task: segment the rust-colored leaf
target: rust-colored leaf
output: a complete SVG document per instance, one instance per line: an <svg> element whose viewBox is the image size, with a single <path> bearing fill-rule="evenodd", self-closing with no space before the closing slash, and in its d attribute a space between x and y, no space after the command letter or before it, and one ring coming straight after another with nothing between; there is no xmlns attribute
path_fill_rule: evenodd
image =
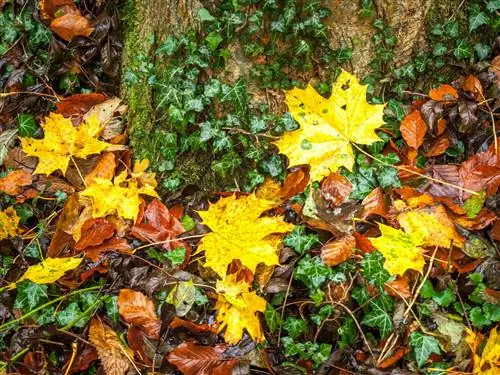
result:
<svg viewBox="0 0 500 375"><path fill-rule="evenodd" d="M443 84L438 87L429 91L429 96L432 100L441 101L452 101L457 99L458 97L458 92L455 88L451 86L446 84Z"/></svg>
<svg viewBox="0 0 500 375"><path fill-rule="evenodd" d="M150 203L145 211L144 216L145 222L140 223L133 226L131 232L132 235L144 241L153 243L158 242L164 242L163 247L168 250L173 249L177 246L183 245L182 241L174 239L179 235L184 233L184 229L178 219L171 215L167 207L158 200L156 199Z"/></svg>
<svg viewBox="0 0 500 375"><path fill-rule="evenodd" d="M284 200L288 199L297 194L302 193L308 184L310 178L309 171L309 167L303 166L292 172L288 174L283 183L280 193Z"/></svg>
<svg viewBox="0 0 500 375"><path fill-rule="evenodd" d="M496 219L492 226L491 233L492 238L497 241L500 241L500 219Z"/></svg>
<svg viewBox="0 0 500 375"><path fill-rule="evenodd" d="M38 2L41 15L44 20L51 20L57 16L55 15L59 15L71 13L79 13L79 12L74 3L74 0L40 0Z"/></svg>
<svg viewBox="0 0 500 375"><path fill-rule="evenodd" d="M89 331L89 340L96 348L103 367L105 371L106 375L125 375L131 365L130 360L133 356L131 350L122 344L116 332L99 318L96 316L91 320Z"/></svg>
<svg viewBox="0 0 500 375"><path fill-rule="evenodd" d="M161 327L161 322L156 315L154 303L146 296L142 293L131 289L121 289L118 296L118 305L120 314L126 322L141 329L145 333L147 337L158 340Z"/></svg>
<svg viewBox="0 0 500 375"><path fill-rule="evenodd" d="M395 280L386 282L384 288L387 293L393 297L406 299L411 298L412 295L409 286L407 277L398 276Z"/></svg>
<svg viewBox="0 0 500 375"><path fill-rule="evenodd" d="M77 355L71 367L70 372L72 374L78 372L82 372L88 369L92 363L94 361L98 359L98 354L95 348L89 345L85 345L81 351Z"/></svg>
<svg viewBox="0 0 500 375"><path fill-rule="evenodd" d="M439 180L458 186L460 185L459 166L455 165L434 165L427 170L432 178ZM453 187L445 185L435 182L430 182L426 190L432 195L437 196L446 196L452 198L456 198L459 194L459 190Z"/></svg>
<svg viewBox="0 0 500 375"><path fill-rule="evenodd" d="M369 193L369 194L362 202L363 210L361 218L365 219L371 215L378 215L385 218L388 214L388 205L383 192L382 188L378 187Z"/></svg>
<svg viewBox="0 0 500 375"><path fill-rule="evenodd" d="M476 154L460 165L459 173L461 186L469 190L476 191L480 191L486 189L487 196L495 195L500 185L500 166L499 159L494 150L488 150L488 151ZM471 195L467 193L463 193L463 199L467 198Z"/></svg>
<svg viewBox="0 0 500 375"><path fill-rule="evenodd" d="M429 143L428 147L424 147L424 153L423 151L424 156L429 157L433 157L441 155L448 149L450 145L450 141L448 136L449 135L445 133L433 140Z"/></svg>
<svg viewBox="0 0 500 375"><path fill-rule="evenodd" d="M104 102L107 98L106 96L100 93L88 93L86 94L78 94L72 95L62 99L59 103L56 104L57 112L65 117L72 117L76 116L80 117L87 113L93 106Z"/></svg>
<svg viewBox="0 0 500 375"><path fill-rule="evenodd" d="M53 31L63 39L67 41L71 41L75 36L90 36L94 29L91 25L88 19L78 14L67 14L56 18L51 22L50 27Z"/></svg>
<svg viewBox="0 0 500 375"><path fill-rule="evenodd" d="M181 344L174 350L168 354L167 359L170 363L174 365L185 375L231 375L233 367L237 366L238 360L234 358L227 358L223 355L225 347L220 345L213 347L197 345L191 342L187 342Z"/></svg>
<svg viewBox="0 0 500 375"><path fill-rule="evenodd" d="M462 227L469 230L475 231L484 229L496 220L497 216L495 212L487 208L483 208L479 213L474 219L470 219L466 216L460 217L455 218L455 222Z"/></svg>
<svg viewBox="0 0 500 375"><path fill-rule="evenodd" d="M134 357L139 361L144 364L148 366L152 364L151 360L146 354L144 342L145 338L145 334L140 330L133 326L129 326L127 333L127 342L129 346L134 353Z"/></svg>
<svg viewBox="0 0 500 375"><path fill-rule="evenodd" d="M363 235L358 232L354 232L353 235L356 240L356 247L365 253L370 253L376 250L376 248L375 248L367 237Z"/></svg>
<svg viewBox="0 0 500 375"><path fill-rule="evenodd" d="M402 121L400 126L400 130L403 138L409 146L414 149L418 149L422 144L424 140L425 135L427 131L427 126L421 115L420 111L413 111L406 116Z"/></svg>
<svg viewBox="0 0 500 375"><path fill-rule="evenodd" d="M352 188L352 184L347 178L336 172L335 172L328 175L323 181L321 185L321 194L325 200L327 200L330 204L330 206L335 207L341 205L347 198L351 192Z"/></svg>
<svg viewBox="0 0 500 375"><path fill-rule="evenodd" d="M87 186L88 186L95 182L95 178L103 178L109 180L113 178L116 165L116 159L115 155L111 152L105 152L100 155L98 160L90 172L90 173L85 176L85 182Z"/></svg>
<svg viewBox="0 0 500 375"><path fill-rule="evenodd" d="M0 178L0 191L4 192L5 194L15 196L21 193L22 187L30 185L32 182L32 175L24 170L14 170L8 174L4 177Z"/></svg>
<svg viewBox="0 0 500 375"><path fill-rule="evenodd" d="M90 219L86 221L82 227L82 235L79 241L75 244L74 249L78 251L81 251L89 247L100 245L106 240L112 237L115 231L115 226L105 219L101 218L95 219Z"/></svg>
<svg viewBox="0 0 500 375"><path fill-rule="evenodd" d="M447 122L444 118L440 118L437 122L436 124L436 128L435 135L438 136L444 133L447 127Z"/></svg>
<svg viewBox="0 0 500 375"><path fill-rule="evenodd" d="M101 253L107 252L114 251L126 254L132 253L132 248L126 239L122 238L114 237L99 245L85 248L84 252L85 252L86 257L90 259L94 262L98 260Z"/></svg>
<svg viewBox="0 0 500 375"><path fill-rule="evenodd" d="M321 249L321 258L323 262L329 266L334 267L350 258L356 246L356 239L351 235L346 235L346 236L336 240L326 243Z"/></svg>
<svg viewBox="0 0 500 375"><path fill-rule="evenodd" d="M480 100L484 100L483 88L481 83L478 78L473 75L468 75L463 81L461 87L464 91L467 91L473 94L476 99Z"/></svg>
<svg viewBox="0 0 500 375"><path fill-rule="evenodd" d="M390 367L394 365L400 360L408 353L410 352L410 349L406 347L399 347L399 348L395 350L393 354L388 358L381 362L377 367L381 369L385 369Z"/></svg>
<svg viewBox="0 0 500 375"><path fill-rule="evenodd" d="M172 320L169 325L173 329L182 327L188 330L193 333L217 333L217 327L206 324L197 324L187 320L182 319L176 316Z"/></svg>

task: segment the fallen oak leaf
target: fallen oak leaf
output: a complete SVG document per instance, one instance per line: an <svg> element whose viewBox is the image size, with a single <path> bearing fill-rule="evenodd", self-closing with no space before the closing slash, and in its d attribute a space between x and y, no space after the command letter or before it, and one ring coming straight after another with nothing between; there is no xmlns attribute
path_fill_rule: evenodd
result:
<svg viewBox="0 0 500 375"><path fill-rule="evenodd" d="M214 347L198 345L191 342L187 342L179 345L167 355L168 362L174 365L185 375L231 375L234 367L238 364L238 360L234 358L228 358L223 355L225 348L222 344Z"/></svg>
<svg viewBox="0 0 500 375"><path fill-rule="evenodd" d="M75 36L83 36L88 37L94 30L89 20L83 16L79 14L65 14L56 18L50 23L50 29L63 39L68 42L72 40Z"/></svg>
<svg viewBox="0 0 500 375"><path fill-rule="evenodd" d="M160 334L161 322L156 315L154 303L146 296L142 293L131 289L121 289L118 296L118 303L119 313L126 322L141 329L145 333L147 337L154 339L158 339Z"/></svg>
<svg viewBox="0 0 500 375"><path fill-rule="evenodd" d="M226 275L228 265L235 259L239 259L244 266L254 273L259 263L263 263L270 266L279 264L278 253L278 246L281 241L281 235L293 229L293 225L285 222L282 217L261 217L262 213L274 207L275 202L257 198L254 194L238 198L234 195L220 199L216 204L210 204L208 211L197 211L205 225L213 231L203 237L198 247L197 252L205 251L206 267L211 267L221 278Z"/></svg>
<svg viewBox="0 0 500 375"><path fill-rule="evenodd" d="M21 193L21 188L27 186L31 185L32 181L32 175L23 170L14 170L6 175L5 177L0 178L0 191L4 192L5 194L15 196Z"/></svg>
<svg viewBox="0 0 500 375"><path fill-rule="evenodd" d="M89 334L89 340L96 348L103 367L105 371L106 375L125 375L130 368L133 355L132 351L121 343L119 338L116 332L99 318L100 317L95 316L90 323Z"/></svg>
<svg viewBox="0 0 500 375"><path fill-rule="evenodd" d="M30 266L20 278L6 287L9 289L16 289L16 284L24 280L29 280L38 284L50 284L55 282L65 274L65 272L72 270L79 266L82 261L82 258L71 257L69 258L47 258L37 264Z"/></svg>
<svg viewBox="0 0 500 375"><path fill-rule="evenodd" d="M277 141L273 142L279 149L281 153L287 156L291 166L309 164L311 168L311 180L320 180L332 172L336 172L340 166L351 170L354 164L354 156L351 143L368 145L381 140L374 130L384 125L383 116L384 105L371 105L366 100L366 94L367 86L360 85L356 77L343 70L332 88L331 96L327 99L318 94L310 83L304 90L296 88L285 92L286 102L290 112L301 127L296 130L287 133Z"/></svg>

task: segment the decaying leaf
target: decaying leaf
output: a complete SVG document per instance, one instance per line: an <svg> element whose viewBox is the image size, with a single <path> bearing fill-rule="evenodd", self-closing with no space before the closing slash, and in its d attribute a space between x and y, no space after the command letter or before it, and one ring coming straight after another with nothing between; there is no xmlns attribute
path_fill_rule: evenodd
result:
<svg viewBox="0 0 500 375"><path fill-rule="evenodd" d="M8 129L3 131L2 131L0 135L0 165L2 165L7 156L9 152L10 147L14 144L18 130L16 129Z"/></svg>
<svg viewBox="0 0 500 375"><path fill-rule="evenodd" d="M25 186L29 186L32 182L32 175L23 170L14 170L8 174L4 177L0 178L0 190L6 194L15 196L21 193L21 188Z"/></svg>
<svg viewBox="0 0 500 375"><path fill-rule="evenodd" d="M111 145L97 139L101 129L100 125L96 118L89 119L76 128L72 124L71 119L65 118L61 115L52 112L45 120L44 133L44 138L40 140L31 138L20 138L23 151L28 155L38 157L39 161L36 169L34 173L44 174L48 175L57 170L65 174L71 157L84 158L90 155L100 153Z"/></svg>
<svg viewBox="0 0 500 375"><path fill-rule="evenodd" d="M321 185L321 196L329 202L332 207L340 206L349 196L352 190L352 184L347 178L336 172L329 174L322 182Z"/></svg>
<svg viewBox="0 0 500 375"><path fill-rule="evenodd" d="M167 359L170 363L174 365L185 375L231 375L234 367L238 364L238 359L223 356L225 347L220 345L214 347L198 345L191 342L185 342L176 347L177 348L168 354Z"/></svg>
<svg viewBox="0 0 500 375"><path fill-rule="evenodd" d="M300 125L300 129L287 133L279 140L273 143L289 158L290 166L309 164L311 168L311 179L319 180L343 166L351 170L354 163L354 157L351 142L361 144L368 145L380 140L374 130L383 125L383 113L384 105L371 105L366 100L366 92L367 86L360 85L356 77L344 70L333 85L331 97L326 99L317 93L311 84L305 90L295 88L286 92L286 103L292 115Z"/></svg>
<svg viewBox="0 0 500 375"><path fill-rule="evenodd" d="M79 36L89 36L94 30L90 23L88 19L79 14L66 14L56 18L50 24L51 31L52 30L63 39L67 41L71 41L74 37Z"/></svg>
<svg viewBox="0 0 500 375"><path fill-rule="evenodd" d="M147 336L153 339L158 339L160 334L161 322L156 315L154 303L146 296L141 292L130 289L121 289L118 296L118 305L120 314L126 322L141 329Z"/></svg>
<svg viewBox="0 0 500 375"><path fill-rule="evenodd" d="M267 301L260 297L254 292L250 292L250 285L243 280L237 281L237 274L232 274L225 277L225 279L217 282L216 288L219 295L216 304L217 313L216 320L220 323L219 332L225 329L224 336L225 341L230 344L237 344L241 339L245 329L253 339L259 342L264 339L262 329L258 315L259 312L264 313Z"/></svg>
<svg viewBox="0 0 500 375"><path fill-rule="evenodd" d="M80 193L83 196L91 198L92 202L92 217L97 218L115 214L122 218L129 219L136 222L139 211L139 206L140 202L139 195L143 194L155 197L159 197L155 191L153 186L150 185L138 186L137 182L132 179L127 179L127 173L123 172L114 178L113 182L106 179L96 177L93 184Z"/></svg>
<svg viewBox="0 0 500 375"><path fill-rule="evenodd" d="M204 223L213 231L207 234L200 242L197 252L205 251L206 267L212 268L219 276L225 277L228 265L235 259L239 259L244 267L248 267L254 274L258 264L263 263L270 266L279 264L277 250L282 238L275 234L284 234L292 229L293 225L286 223L280 216L268 217L261 217L262 213L270 209L276 204L272 201L259 199L252 193L251 195L238 198L234 195L221 199L216 203L211 205L207 211L197 211Z"/></svg>
<svg viewBox="0 0 500 375"><path fill-rule="evenodd" d="M446 84L443 84L438 87L429 91L429 96L432 100L441 101L450 101L455 100L459 97L458 92L455 88L451 86Z"/></svg>
<svg viewBox="0 0 500 375"><path fill-rule="evenodd" d="M489 336L483 349L480 355L480 346L483 339L481 333L478 334L466 328L467 334L466 340L473 354L473 360L474 364L473 373L475 375L495 375L499 373L500 369L500 337L497 332L497 327L495 327L490 330Z"/></svg>
<svg viewBox="0 0 500 375"><path fill-rule="evenodd" d="M176 284L167 297L166 302L172 304L175 308L177 315L182 317L186 315L190 311L194 304L196 300L196 288L191 280L190 280Z"/></svg>
<svg viewBox="0 0 500 375"><path fill-rule="evenodd" d="M425 135L427 131L427 126L421 115L420 110L414 110L403 119L400 126L401 135L408 145L414 149L418 149L422 144L424 140Z"/></svg>
<svg viewBox="0 0 500 375"><path fill-rule="evenodd" d="M345 261L350 258L353 253L356 246L356 239L351 235L344 236L345 237L331 241L325 244L321 249L321 258L325 264L333 267Z"/></svg>
<svg viewBox="0 0 500 375"><path fill-rule="evenodd" d="M75 269L82 261L82 258L71 257L73 258L47 258L37 264L30 266L18 280L8 285L9 290L16 288L16 284L24 280L29 280L38 284L50 284L55 282L65 274L65 272Z"/></svg>
<svg viewBox="0 0 500 375"><path fill-rule="evenodd" d="M8 208L0 212L0 240L10 237L14 237L20 233L19 227L18 229L20 219L17 214L13 207L8 207Z"/></svg>
<svg viewBox="0 0 500 375"><path fill-rule="evenodd" d="M116 332L99 318L96 316L91 320L89 331L89 340L96 348L103 367L105 371L106 375L125 375L130 368L133 357L133 352L121 342Z"/></svg>
<svg viewBox="0 0 500 375"><path fill-rule="evenodd" d="M393 275L403 275L407 269L412 269L422 273L425 262L423 255L423 250L421 247L425 239L420 231L406 233L401 230L398 230L386 225L379 223L378 225L382 235L376 238L369 238L372 244L381 252L385 259L384 266L389 273Z"/></svg>

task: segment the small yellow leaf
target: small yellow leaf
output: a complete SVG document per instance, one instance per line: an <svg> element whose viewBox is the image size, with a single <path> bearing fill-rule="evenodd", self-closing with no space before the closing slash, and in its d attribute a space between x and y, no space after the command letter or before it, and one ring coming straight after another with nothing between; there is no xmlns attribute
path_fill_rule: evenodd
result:
<svg viewBox="0 0 500 375"><path fill-rule="evenodd" d="M13 207L8 207L8 208L0 212L0 240L2 240L9 237L13 237L20 233L18 227L20 219L17 214Z"/></svg>
<svg viewBox="0 0 500 375"><path fill-rule="evenodd" d="M275 202L257 198L254 194L238 198L234 195L221 199L216 203L210 205L208 211L197 211L204 223L212 230L201 241L197 251L205 251L206 266L211 268L220 276L224 278L226 274L228 265L235 259L239 259L244 266L254 273L258 264L263 263L269 266L278 265L278 247L281 241L281 237L272 234L284 234L292 229L294 225L284 222L282 217L277 216L271 217L261 217L263 212L274 207Z"/></svg>
<svg viewBox="0 0 500 375"><path fill-rule="evenodd" d="M12 289L16 288L16 284L24 280L29 280L38 284L49 284L55 282L64 275L66 271L75 269L81 262L82 258L71 257L73 258L47 258L40 263L30 266L22 276L15 282L8 285L8 289Z"/></svg>
<svg viewBox="0 0 500 375"><path fill-rule="evenodd" d="M107 143L97 139L101 130L97 117L92 117L83 122L79 127L74 127L70 118L64 118L61 114L52 113L45 119L44 134L44 138L40 140L31 138L20 138L23 151L28 155L38 157L39 161L34 173L44 174L48 175L57 170L65 174L71 157L84 158L90 155L99 153L111 146Z"/></svg>
<svg viewBox="0 0 500 375"><path fill-rule="evenodd" d="M400 230L395 229L389 226L379 223L378 225L382 235L376 238L369 238L370 242L381 252L385 259L384 268L392 275L403 275L407 269L412 269L422 273L425 262L422 251L423 238L421 232L411 232L408 234Z"/></svg>
<svg viewBox="0 0 500 375"><path fill-rule="evenodd" d="M466 328L467 332L466 342L467 342L473 354L473 361L474 365L472 374L477 375L495 375L500 373L500 337L497 332L497 326L490 331L489 337L480 356L478 349L484 337L479 333L478 334Z"/></svg>
<svg viewBox="0 0 500 375"><path fill-rule="evenodd" d="M428 246L450 248L452 244L460 248L465 243L464 239L457 231L453 222L448 215L444 207L440 204L429 207L425 207L418 209L405 212L398 215L397 220L406 233L412 233L419 232L419 234L424 240L424 245Z"/></svg>
<svg viewBox="0 0 500 375"><path fill-rule="evenodd" d="M333 85L331 96L327 99L318 94L310 84L304 89L295 88L286 92L286 103L295 120L301 125L300 129L287 133L279 140L273 143L288 157L291 166L306 164L311 166L310 174L313 180L319 180L343 166L351 170L354 163L354 157L351 142L368 145L380 140L375 130L384 124L383 117L384 105L371 105L366 100L366 92L367 86L359 84L357 78L344 70Z"/></svg>
<svg viewBox="0 0 500 375"><path fill-rule="evenodd" d="M91 198L92 202L92 217L96 218L114 214L126 219L130 219L135 222L138 215L140 202L139 195L142 194L158 197L155 191L155 186L145 184L139 187L138 182L134 178L130 179L126 179L126 172L122 172L121 174L115 177L113 182L109 180L101 178L95 178L93 184L79 194Z"/></svg>
<svg viewBox="0 0 500 375"><path fill-rule="evenodd" d="M255 293L250 291L250 286L244 281L236 281L236 274L232 274L227 276L224 280L217 281L216 289L219 294L215 308L218 310L216 320L220 323L219 332L225 329L224 337L226 342L230 344L237 344L241 339L245 329L253 339L260 342L264 339L259 317L257 312L265 312L266 301Z"/></svg>

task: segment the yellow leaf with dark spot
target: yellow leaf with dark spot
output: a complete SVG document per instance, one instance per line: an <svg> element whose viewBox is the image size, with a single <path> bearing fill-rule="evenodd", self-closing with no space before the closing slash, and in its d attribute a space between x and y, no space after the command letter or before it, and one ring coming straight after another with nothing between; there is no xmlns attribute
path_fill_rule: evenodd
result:
<svg viewBox="0 0 500 375"><path fill-rule="evenodd" d="M244 266L254 273L258 264L263 263L269 266L278 265L278 247L281 241L281 236L275 234L284 234L292 229L294 225L284 222L282 217L277 216L269 217L261 217L262 213L274 207L275 202L257 198L254 194L238 198L234 195L221 199L216 203L211 205L207 211L197 211L205 224L212 230L201 240L197 252L205 251L206 266L212 268L221 278L225 277L228 265L235 259L239 259Z"/></svg>
<svg viewBox="0 0 500 375"><path fill-rule="evenodd" d="M20 219L17 214L13 207L8 207L8 208L0 212L0 240L2 240L9 237L13 237L20 233L18 227Z"/></svg>
<svg viewBox="0 0 500 375"><path fill-rule="evenodd" d="M378 225L382 235L376 238L369 238L370 242L377 248L385 258L384 267L391 275L403 275L407 269L412 269L422 273L425 262L422 253L422 247L424 239L420 232L416 232L406 233L402 231L380 223Z"/></svg>
<svg viewBox="0 0 500 375"><path fill-rule="evenodd" d="M368 103L366 99L367 86L359 84L357 78L343 70L336 82L333 84L331 96L327 99L318 94L310 84L304 89L295 88L286 92L286 103L295 120L300 124L300 129L287 133L279 140L274 142L281 152L287 156L290 162L290 166L308 164L312 167L310 173L313 180L320 180L332 172L336 172L339 167L345 167L351 171L354 164L354 155L351 143L368 145L380 140L375 130L384 124L383 117L384 105L373 105Z"/></svg>

